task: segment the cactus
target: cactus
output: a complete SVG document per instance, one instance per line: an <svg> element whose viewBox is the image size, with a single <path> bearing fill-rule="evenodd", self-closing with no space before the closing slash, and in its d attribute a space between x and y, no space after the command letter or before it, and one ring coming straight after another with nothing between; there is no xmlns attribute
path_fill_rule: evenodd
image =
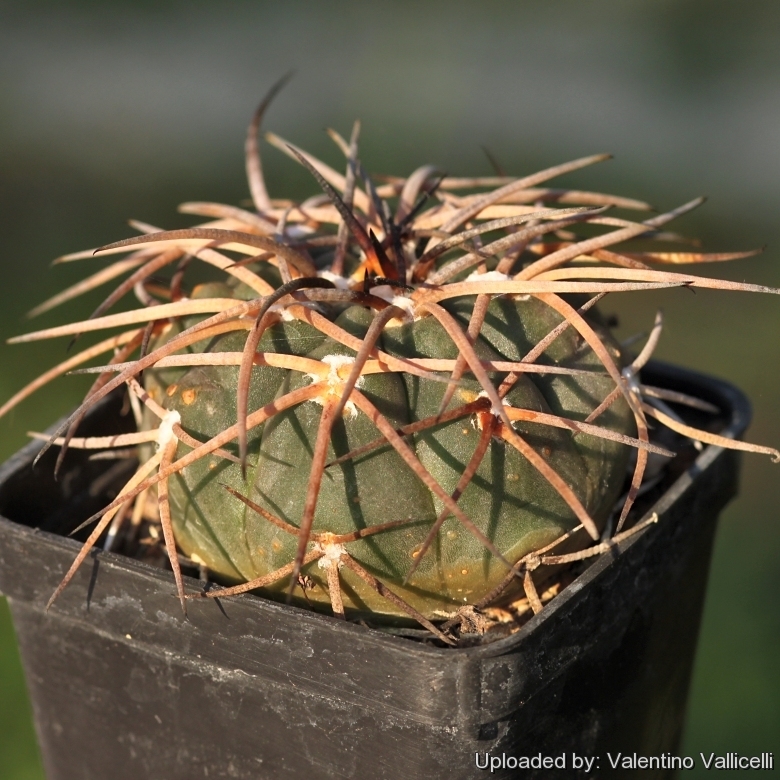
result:
<svg viewBox="0 0 780 780"><path fill-rule="evenodd" d="M253 117L247 140L247 168L254 210L209 203L185 203L180 210L208 219L196 227L164 232L139 223L142 235L100 248L100 253L130 253L100 273L35 309L36 314L133 270L88 320L17 337L17 343L120 326L122 332L78 353L20 392L0 410L1 415L48 380L112 351L111 363L83 370L99 375L83 403L43 446L72 447L138 446L140 465L114 502L83 523L98 522L50 602L58 595L104 531L115 527L132 501L138 514L154 494L180 600L261 589L335 614L384 621L415 620L450 644L439 623L466 605L485 605L503 593L522 589L537 612L539 569L598 553L622 536L650 454L674 455L648 439L648 417L693 439L780 457L778 450L733 441L690 428L668 413L661 391L644 388L638 375L662 332L660 315L640 355L632 358L615 342L594 305L604 294L683 286L774 292L767 288L657 269L666 264L729 260L752 255L664 251L663 242L680 239L662 226L702 203L700 199L640 222L606 215L608 209L648 210L647 204L622 197L547 187L550 178L605 160L606 154L584 158L528 176L457 179L423 166L404 179L387 177L378 185L366 174L358 155L358 123L349 142L329 131L346 158L345 175L269 133L268 140L310 171L323 193L300 205L268 198L258 148L259 123L275 88ZM76 436L83 414L103 397L124 385L137 408L138 432L96 442ZM176 547L232 587L214 592L185 594ZM223 278L186 290L186 267L198 259L219 270ZM106 311L133 290L142 308L113 315ZM626 495L610 521L632 451L636 453ZM640 237L660 243L656 251L633 251L629 242ZM170 282L163 288L151 278L173 266ZM675 393L677 403L702 404Z"/></svg>

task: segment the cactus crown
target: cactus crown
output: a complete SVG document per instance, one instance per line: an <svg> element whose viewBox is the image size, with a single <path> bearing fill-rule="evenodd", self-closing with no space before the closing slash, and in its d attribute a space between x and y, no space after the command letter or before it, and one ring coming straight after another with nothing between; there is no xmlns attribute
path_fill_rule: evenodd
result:
<svg viewBox="0 0 780 780"><path fill-rule="evenodd" d="M484 605L518 582L535 612L541 608L532 571L599 552L622 535L651 453L674 455L648 440L648 417L692 439L780 457L777 450L729 440L685 426L664 404L664 391L644 387L637 376L661 335L660 315L640 355L628 360L595 315L594 303L609 293L679 286L766 292L777 290L659 269L672 264L730 260L755 254L664 251L663 242L682 240L664 226L702 203L702 198L639 222L607 215L610 209L650 210L641 200L546 186L552 178L605 160L607 154L583 158L522 177L453 178L424 165L406 178L369 178L358 156L359 123L348 140L328 131L346 158L345 176L271 133L265 138L310 171L323 192L299 204L268 197L258 150L259 122L278 84L254 114L246 142L246 165L254 208L249 210L213 203L185 203L179 210L207 219L196 227L167 231L134 222L141 234L94 251L124 257L36 308L35 315L130 272L88 320L16 337L16 343L116 328L122 331L74 355L22 390L0 410L0 416L47 381L74 369L98 374L84 402L43 446L67 447L139 447L141 464L114 501L83 524L98 522L50 602L60 593L103 532L155 500L182 607L186 598L175 545L237 586L195 596L227 595L264 587L328 604L338 617L350 613L413 618L449 644L453 641L435 622L466 604ZM94 403L124 385L138 417L138 432L99 440L78 438L77 426ZM188 290L186 270L196 260L220 270L223 279ZM612 526L606 527L631 451L636 453L630 484ZM107 310L132 291L142 307L115 315ZM631 251L630 242L638 238L659 242L659 251ZM108 365L78 368L108 353ZM90 250L60 258L66 262L93 256ZM167 283L156 281L162 269L174 269ZM702 404L674 394L673 402Z"/></svg>

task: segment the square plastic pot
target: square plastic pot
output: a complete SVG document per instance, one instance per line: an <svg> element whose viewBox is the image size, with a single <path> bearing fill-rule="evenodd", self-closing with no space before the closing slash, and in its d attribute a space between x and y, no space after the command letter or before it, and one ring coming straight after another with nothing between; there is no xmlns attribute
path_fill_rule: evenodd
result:
<svg viewBox="0 0 780 780"><path fill-rule="evenodd" d="M523 776L573 777L572 756L602 756L598 774L606 774L606 751L658 755L678 748L718 512L737 491L738 454L708 446L646 510L660 520L597 561L515 635L484 645L447 650L255 597L192 603L185 621L169 573L115 554L95 553L47 614L43 607L75 556L79 543L50 531L71 527L110 500L115 485L105 474L107 466L71 453L58 483L46 458L32 471L31 462L40 445L31 444L0 469L0 591L9 598L33 708L48 780L225 777L250 778L472 778L487 755L565 757L565 767L524 772ZM645 370L644 381L699 396L722 409L725 435L740 436L749 422L750 408L745 396L730 384L657 363ZM84 424L84 435L105 432L110 408L102 407ZM518 770L497 768L491 777L516 776Z"/></svg>

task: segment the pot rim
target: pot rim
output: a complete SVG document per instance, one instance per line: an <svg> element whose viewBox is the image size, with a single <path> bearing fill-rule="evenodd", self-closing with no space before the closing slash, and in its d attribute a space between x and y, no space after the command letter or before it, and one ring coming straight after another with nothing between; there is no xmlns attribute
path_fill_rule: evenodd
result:
<svg viewBox="0 0 780 780"><path fill-rule="evenodd" d="M568 606L576 595L608 570L629 549L657 531L667 511L721 455L724 449L710 444L637 522L657 513L659 520L620 543L608 553L597 556L592 564L518 631L507 637L484 644L452 648L438 647L384 631L336 619L330 616L247 593L230 599L255 605L260 612L293 612L299 620L338 632L358 632L362 642L378 643L408 652L422 653L459 662L501 656L513 651L530 635ZM658 361L650 361L643 370L644 377L654 377L654 382L673 386L719 406L728 422L719 435L729 438L739 437L749 425L751 417L751 405L744 393L726 381L690 370ZM172 573L121 554L96 550L93 557L109 569L118 567L135 572L168 588L172 585ZM78 541L12 521L0 515L0 528L66 550L74 557L82 545ZM44 443L33 440L0 466L0 485L29 465ZM189 589L199 589L199 580L183 575ZM57 422L49 430L56 430Z"/></svg>

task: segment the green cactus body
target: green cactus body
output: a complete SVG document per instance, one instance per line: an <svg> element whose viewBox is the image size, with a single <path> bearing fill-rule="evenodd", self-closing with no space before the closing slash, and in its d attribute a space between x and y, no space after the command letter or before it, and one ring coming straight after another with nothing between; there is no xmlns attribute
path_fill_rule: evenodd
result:
<svg viewBox="0 0 780 780"><path fill-rule="evenodd" d="M349 543L348 552L358 563L423 615L436 616L481 599L505 577L507 567L452 515L445 520L436 539L410 579L405 579L431 526L444 506L388 443L324 470L312 531L345 534L392 520L410 520L408 524ZM278 414L249 433L249 466L246 482L238 465L215 456L200 459L170 480L172 518L178 545L227 581L249 581L279 569L294 560L298 540L253 511L225 490L227 484L292 526L300 526L322 407L310 400ZM511 564L575 526L578 520L555 489L516 449L493 437L482 462L457 504ZM617 498L629 451L624 444L530 422L513 425L573 490L597 524L602 525ZM597 357L571 327L551 344L539 362L591 371L580 375L530 374L522 375L504 400L510 406L583 420L614 386ZM160 369L147 373L147 387L171 409L179 412L184 430L204 442L236 422L237 367L208 366L176 371ZM534 297L494 297L475 347L482 360L517 361L562 320L556 312ZM448 384L401 372L363 375L357 387L396 428L436 415ZM416 433L406 439L422 464L448 494L452 494L480 439L479 416L471 415ZM283 319L266 331L257 351L307 356L337 366L356 354L305 322ZM454 359L459 352L436 318L426 317L385 329L377 346L395 357ZM345 608L352 613L396 620L405 615L344 566L339 571ZM311 381L306 375L286 368L254 367L248 408L252 411ZM348 405L332 431L328 462L378 438L377 429L367 416ZM374 316L369 308L350 306L331 313L334 322L361 339ZM311 585L305 596L314 606L327 609L330 603L325 570L315 561L302 569ZM599 424L631 434L634 418L622 398L610 407ZM241 351L246 337L242 331L200 345L210 351ZM482 387L466 373L449 408L477 399ZM466 328L473 305L473 297L446 301L445 308ZM620 366L620 351L604 328L591 323ZM270 586L268 593L284 594L289 576ZM490 374L495 386L505 376ZM179 457L189 450L180 443Z"/></svg>

